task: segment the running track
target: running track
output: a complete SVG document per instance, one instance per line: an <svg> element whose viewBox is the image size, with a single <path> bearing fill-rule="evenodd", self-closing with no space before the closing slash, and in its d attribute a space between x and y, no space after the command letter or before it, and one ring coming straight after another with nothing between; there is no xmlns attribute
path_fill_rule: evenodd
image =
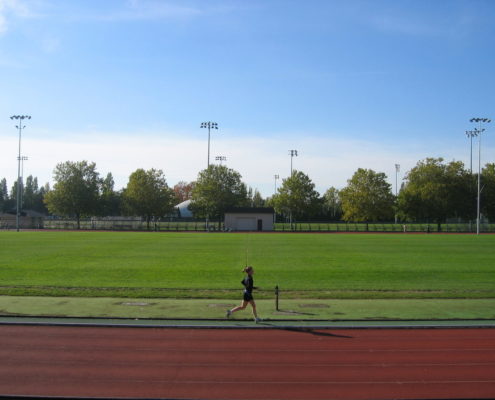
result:
<svg viewBox="0 0 495 400"><path fill-rule="evenodd" d="M181 329L31 326L7 326L0 326L0 395L10 395L213 399L419 399L495 398L495 329L362 329L346 330L258 329Z"/></svg>

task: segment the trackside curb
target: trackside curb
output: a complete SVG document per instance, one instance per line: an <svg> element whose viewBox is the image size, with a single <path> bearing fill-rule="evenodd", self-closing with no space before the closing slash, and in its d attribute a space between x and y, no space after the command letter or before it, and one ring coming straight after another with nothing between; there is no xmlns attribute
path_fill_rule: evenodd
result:
<svg viewBox="0 0 495 400"><path fill-rule="evenodd" d="M19 316L0 316L0 325L60 326L89 327L151 328L204 329L421 329L488 328L495 328L495 320L375 320L371 321L363 320L298 320L268 319L256 324L251 320L214 320L210 319L204 320L172 319L142 319L108 318L33 317Z"/></svg>

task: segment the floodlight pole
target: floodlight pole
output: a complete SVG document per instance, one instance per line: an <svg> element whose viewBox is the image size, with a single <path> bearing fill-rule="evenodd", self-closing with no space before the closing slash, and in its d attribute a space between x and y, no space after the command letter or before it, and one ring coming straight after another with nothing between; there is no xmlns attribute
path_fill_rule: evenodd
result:
<svg viewBox="0 0 495 400"><path fill-rule="evenodd" d="M27 161L29 157L25 156L21 156L21 182L22 186L20 200L20 208L22 211L23 205L23 201L24 183L24 161Z"/></svg>
<svg viewBox="0 0 495 400"><path fill-rule="evenodd" d="M208 121L206 122L202 122L200 126L200 128L208 128L208 152L207 165L207 169L209 169L210 161L210 133L211 129L217 129L218 131L218 124L215 122ZM206 230L209 231L209 216L207 215L205 223L206 223Z"/></svg>
<svg viewBox="0 0 495 400"><path fill-rule="evenodd" d="M296 150L289 150L289 153L291 157L291 176L292 178L293 170L293 157L296 156L297 158L298 154L298 151Z"/></svg>
<svg viewBox="0 0 495 400"><path fill-rule="evenodd" d="M216 156L215 159L216 161L220 161L220 165L222 165L222 162L227 160L227 157L225 156Z"/></svg>
<svg viewBox="0 0 495 400"><path fill-rule="evenodd" d="M395 192L396 200L397 202L398 192L398 174L400 171L400 164L395 164L396 175L395 178ZM397 224L397 213L395 213L395 224Z"/></svg>
<svg viewBox="0 0 495 400"><path fill-rule="evenodd" d="M18 177L17 184L16 207L16 229L18 233L20 229L20 188L21 182L20 184L21 178L21 145L22 129L24 129L23 122L24 119L31 119L31 116L25 115L15 115L10 117L11 120L19 120L19 125L15 125L19 133L18 157Z"/></svg>
<svg viewBox="0 0 495 400"><path fill-rule="evenodd" d="M275 174L274 177L274 195L276 194L277 190L277 180L279 179L279 175L277 174ZM276 212L274 212L274 216L273 221L275 225L276 222Z"/></svg>
<svg viewBox="0 0 495 400"><path fill-rule="evenodd" d="M480 208L480 204L481 182L481 134L486 130L482 126L483 123L489 123L492 121L488 118L472 118L469 122L479 123L479 129L475 128L478 138L478 177L477 210L477 235L481 234L480 233L480 215L481 217Z"/></svg>
<svg viewBox="0 0 495 400"><path fill-rule="evenodd" d="M208 152L207 167L209 167L210 163L210 133L211 129L217 129L218 131L218 124L215 122L207 121L209 122L203 122L200 127L203 128L208 128Z"/></svg>
<svg viewBox="0 0 495 400"><path fill-rule="evenodd" d="M297 158L298 154L298 151L296 150L289 150L289 154L291 157L291 179L293 175L293 157L296 156ZM293 229L292 220L292 210L290 210L289 213L289 219L291 230Z"/></svg>
<svg viewBox="0 0 495 400"><path fill-rule="evenodd" d="M472 158L473 160L472 153L472 140L474 136L477 136L477 131L473 130L470 130L465 132L467 137L470 138L470 171L472 175Z"/></svg>

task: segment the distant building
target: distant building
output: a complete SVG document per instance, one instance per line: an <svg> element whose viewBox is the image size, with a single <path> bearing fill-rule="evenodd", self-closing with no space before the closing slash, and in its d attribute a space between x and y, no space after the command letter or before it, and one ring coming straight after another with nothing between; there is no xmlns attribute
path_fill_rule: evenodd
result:
<svg viewBox="0 0 495 400"><path fill-rule="evenodd" d="M191 205L191 200L189 199L190 200L186 200L179 204L175 206L179 218L191 218L194 216L189 208L190 203Z"/></svg>
<svg viewBox="0 0 495 400"><path fill-rule="evenodd" d="M269 207L255 208L239 208L231 208L225 212L225 216L224 225L226 230L239 231L273 231L274 227L274 209Z"/></svg>

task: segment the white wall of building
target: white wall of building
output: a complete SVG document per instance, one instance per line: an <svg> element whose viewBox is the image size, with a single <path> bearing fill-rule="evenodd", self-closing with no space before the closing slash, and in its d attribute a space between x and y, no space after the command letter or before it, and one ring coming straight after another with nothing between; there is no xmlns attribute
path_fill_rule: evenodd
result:
<svg viewBox="0 0 495 400"><path fill-rule="evenodd" d="M273 214L269 214L237 213L226 213L224 225L225 225L225 229L229 229L235 231L258 231L258 225L259 223L262 231L273 231Z"/></svg>

